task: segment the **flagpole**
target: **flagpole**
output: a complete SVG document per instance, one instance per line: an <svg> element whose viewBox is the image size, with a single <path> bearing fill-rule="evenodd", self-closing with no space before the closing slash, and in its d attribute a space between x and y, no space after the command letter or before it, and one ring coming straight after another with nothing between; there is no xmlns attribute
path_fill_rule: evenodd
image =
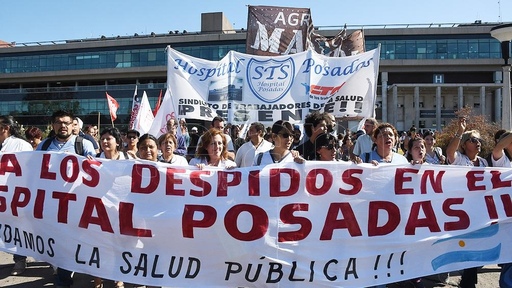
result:
<svg viewBox="0 0 512 288"><path fill-rule="evenodd" d="M100 112L98 112L98 124L97 122L98 128L98 134L101 130L99 129L101 128L100 125Z"/></svg>

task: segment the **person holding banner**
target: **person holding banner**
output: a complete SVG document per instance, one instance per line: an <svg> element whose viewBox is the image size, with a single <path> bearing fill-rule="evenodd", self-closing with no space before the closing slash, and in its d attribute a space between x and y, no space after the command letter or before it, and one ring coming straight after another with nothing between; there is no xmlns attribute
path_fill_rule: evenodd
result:
<svg viewBox="0 0 512 288"><path fill-rule="evenodd" d="M114 127L108 127L103 130L100 134L100 143L102 151L98 156L98 158L102 158L116 160L121 160L134 159L137 157L121 150L122 142L120 133L118 129ZM94 282L94 286L99 288L103 287L102 279L98 277L95 277ZM124 287L124 281L116 281L116 287L119 288Z"/></svg>
<svg viewBox="0 0 512 288"><path fill-rule="evenodd" d="M360 155L356 158L355 163L371 163L376 166L380 163L403 164L410 164L406 157L398 153L394 152L394 148L398 141L398 133L395 127L389 123L382 123L374 130L373 134L373 138L376 145L376 149L366 153Z"/></svg>
<svg viewBox="0 0 512 288"><path fill-rule="evenodd" d="M141 159L148 160L156 162L158 158L158 141L153 135L149 134L146 133L139 138L137 145L140 160Z"/></svg>
<svg viewBox="0 0 512 288"><path fill-rule="evenodd" d="M136 159L136 156L131 152L126 152L121 150L122 141L121 139L121 135L118 129L114 127L109 127L104 129L100 134L100 143L102 152L97 155L100 158L119 160Z"/></svg>
<svg viewBox="0 0 512 288"><path fill-rule="evenodd" d="M481 144L480 133L476 130L465 131L466 127L466 117L459 117L458 122L458 130L450 142L446 150L448 163L452 165L484 167L488 167L488 162L484 158L479 156L481 149ZM478 267L464 269L459 286L463 288L475 288L478 278L477 272Z"/></svg>
<svg viewBox="0 0 512 288"><path fill-rule="evenodd" d="M0 116L0 153L9 153L23 151L33 151L32 145L28 142L24 140L21 134L19 126L12 116ZM22 255L14 254L13 256L14 266L11 272L11 275L16 276L21 274L25 271L27 264L27 257Z"/></svg>
<svg viewBox="0 0 512 288"><path fill-rule="evenodd" d="M169 133L162 134L158 139L158 146L163 155L158 156L158 161L170 164L177 166L189 166L188 162L184 156L174 154L174 151L178 145L176 137L172 133L168 132Z"/></svg>
<svg viewBox="0 0 512 288"><path fill-rule="evenodd" d="M196 157L190 160L189 165L197 166L199 169L203 169L207 166L212 166L229 169L237 167L236 163L228 158L227 144L226 135L220 129L212 128L207 131L201 136L201 140L198 146L196 153Z"/></svg>
<svg viewBox="0 0 512 288"><path fill-rule="evenodd" d="M51 117L53 133L55 136L47 138L39 144L36 150L43 151L51 151L75 153L87 157L91 157L96 154L93 143L88 140L73 134L73 119L76 119L71 112L60 110L53 113ZM72 271L58 267L56 275L55 286L63 288L69 287L73 284ZM82 141L77 141L80 137Z"/></svg>
<svg viewBox="0 0 512 288"><path fill-rule="evenodd" d="M324 133L318 136L315 140L316 155L315 160L322 161L336 161L336 151L338 147L336 138L330 134Z"/></svg>
<svg viewBox="0 0 512 288"><path fill-rule="evenodd" d="M507 155L512 155L512 131L505 131L500 137L497 143L492 152L491 160L494 167L503 167L512 168L512 159ZM505 263L500 265L501 266L501 270L499 282L500 287L512 288L512 263Z"/></svg>
<svg viewBox="0 0 512 288"><path fill-rule="evenodd" d="M269 164L289 162L293 161L300 164L304 163L305 159L300 155L298 151L294 150L290 151L290 147L292 144L294 135L292 126L289 122L281 120L277 120L273 125L271 129L274 148L266 152L260 153L255 157L254 161L253 166L264 166Z"/></svg>

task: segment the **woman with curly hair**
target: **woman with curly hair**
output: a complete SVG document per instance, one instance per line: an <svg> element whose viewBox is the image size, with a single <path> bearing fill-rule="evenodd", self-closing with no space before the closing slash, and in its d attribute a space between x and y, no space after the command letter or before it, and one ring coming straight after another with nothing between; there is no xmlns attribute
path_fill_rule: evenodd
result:
<svg viewBox="0 0 512 288"><path fill-rule="evenodd" d="M236 163L228 158L227 143L226 137L222 131L218 129L211 128L202 135L201 138L202 139L200 145L197 150L196 157L190 160L189 165L193 165L199 167L201 170L207 166L213 166L223 168L236 168Z"/></svg>

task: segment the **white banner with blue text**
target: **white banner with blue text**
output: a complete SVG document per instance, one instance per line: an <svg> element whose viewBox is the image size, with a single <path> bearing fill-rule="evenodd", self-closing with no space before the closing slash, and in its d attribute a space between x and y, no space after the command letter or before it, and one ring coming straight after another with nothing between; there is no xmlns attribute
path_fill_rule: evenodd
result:
<svg viewBox="0 0 512 288"><path fill-rule="evenodd" d="M289 163L229 170L199 170L195 167L173 167L168 164L137 160L121 160L89 159L71 154L35 151L0 155L0 250L33 257L67 269L100 277L147 285L187 287L365 287L466 268L512 261L512 202L511 197L512 169L427 165L379 165L308 161L304 164Z"/></svg>
<svg viewBox="0 0 512 288"><path fill-rule="evenodd" d="M189 56L167 47L168 60L167 83L176 111L177 118L187 118L209 120L216 116L222 116L232 123L245 123L248 119L252 122L258 121L268 126L279 119L296 123L301 122L310 111L317 110L330 113L337 117L373 117L374 113L379 62L379 48L360 54L344 57L330 57L319 54L311 50L291 55L281 56L257 56L231 51L219 61L210 61Z"/></svg>

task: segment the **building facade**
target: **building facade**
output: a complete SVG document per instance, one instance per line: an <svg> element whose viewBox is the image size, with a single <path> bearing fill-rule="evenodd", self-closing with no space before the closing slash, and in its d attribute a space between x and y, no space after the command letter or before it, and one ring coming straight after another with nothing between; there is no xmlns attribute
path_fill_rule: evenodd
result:
<svg viewBox="0 0 512 288"><path fill-rule="evenodd" d="M105 96L106 91L120 103L116 125L125 129L130 116L133 93L136 85L141 96L145 90L152 106L166 86L166 58L165 47L169 45L177 50L190 55L210 60L218 60L231 50L245 52L246 31L232 29L221 13L204 13L202 17L202 32L174 31L160 34L108 37L18 44L14 43L0 44L0 115L12 115L23 125L45 128L53 111L66 108L83 119L86 124L110 125L110 118ZM440 129L455 117L454 111L469 105L492 121L501 122L502 59L499 41L490 36L490 29L498 23L482 23L478 21L470 24L447 24L349 27L355 29L364 29L367 50L381 47L376 114L378 120L392 123L399 130L406 130L413 125L420 128ZM327 36L337 35L341 27L319 27L319 32ZM353 123L348 128L354 130Z"/></svg>

